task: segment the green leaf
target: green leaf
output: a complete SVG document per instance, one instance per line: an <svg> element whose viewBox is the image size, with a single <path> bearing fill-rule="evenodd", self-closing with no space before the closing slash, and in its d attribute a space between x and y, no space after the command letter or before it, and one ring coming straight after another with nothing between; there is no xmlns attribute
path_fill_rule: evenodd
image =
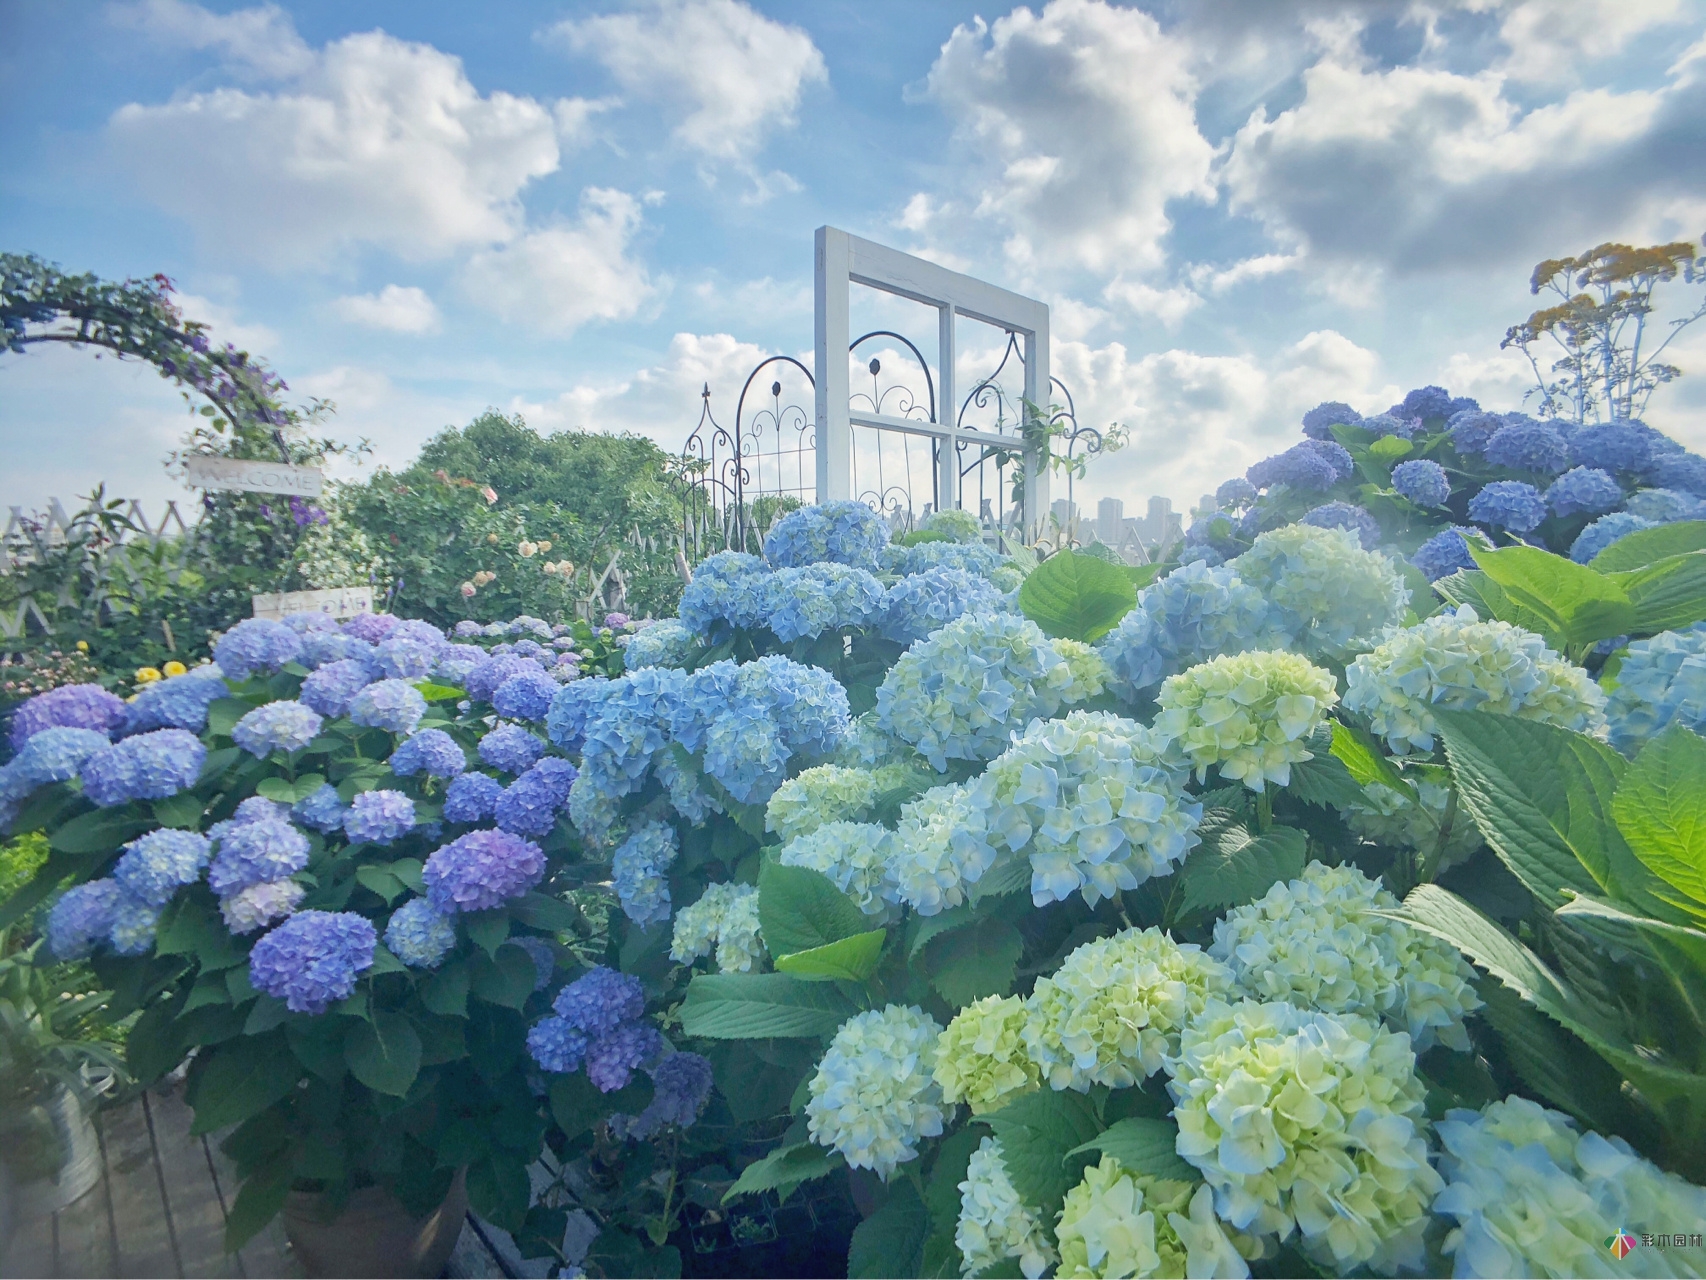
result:
<svg viewBox="0 0 1706 1280"><path fill-rule="evenodd" d="M293 1179L292 1162L287 1158L278 1158L256 1171L243 1181L225 1222L224 1247L227 1254L234 1254L271 1222L283 1207Z"/></svg>
<svg viewBox="0 0 1706 1280"><path fill-rule="evenodd" d="M1375 740L1367 733L1351 725L1335 721L1332 726L1331 755L1343 763L1354 780L1362 786L1378 784L1398 792L1413 802L1417 800L1416 792L1392 764Z"/></svg>
<svg viewBox="0 0 1706 1280"><path fill-rule="evenodd" d="M598 1090L582 1072L550 1076L548 1099L553 1119L566 1138L572 1140L591 1129L611 1111L606 1095Z"/></svg>
<svg viewBox="0 0 1706 1280"><path fill-rule="evenodd" d="M1262 897L1274 883L1299 877L1305 866L1307 847L1306 833L1294 828L1277 825L1258 838L1240 825L1225 827L1213 843L1206 841L1189 855L1178 873L1182 895L1174 915L1181 918L1195 912L1243 905Z"/></svg>
<svg viewBox="0 0 1706 1280"><path fill-rule="evenodd" d="M489 1003L520 1010L532 992L538 974L531 956L518 945L507 944L500 947L492 958L477 952L468 958L470 990L474 996Z"/></svg>
<svg viewBox="0 0 1706 1280"><path fill-rule="evenodd" d="M174 1001L164 1000L148 1006L131 1027L126 1039L125 1051L126 1061L131 1073L141 1085L151 1084L178 1066L187 1051L174 1025L177 1011Z"/></svg>
<svg viewBox="0 0 1706 1280"><path fill-rule="evenodd" d="M1065 549L1048 558L1026 577L1019 591L1020 610L1050 637L1092 642L1113 629L1136 604L1136 589L1130 576L1123 569L1096 557Z"/></svg>
<svg viewBox="0 0 1706 1280"><path fill-rule="evenodd" d="M930 916L919 916L914 914L909 923L907 950L909 958L915 955L935 937L972 924L981 917L974 906L966 903Z"/></svg>
<svg viewBox="0 0 1706 1280"><path fill-rule="evenodd" d="M368 864L356 869L356 880L383 899L388 906L398 898L408 891L406 886L384 866Z"/></svg>
<svg viewBox="0 0 1706 1280"><path fill-rule="evenodd" d="M860 909L823 874L810 869L770 863L764 866L759 877L759 912L761 928L767 948L775 955L806 951L867 931L869 922Z"/></svg>
<svg viewBox="0 0 1706 1280"><path fill-rule="evenodd" d="M833 984L799 980L787 974L718 974L696 976L691 982L680 1010L683 1030L687 1035L716 1039L756 1039L772 1037L812 1037L832 1034L857 1009Z"/></svg>
<svg viewBox="0 0 1706 1280"><path fill-rule="evenodd" d="M520 898L511 901L508 908L512 917L527 926L549 933L573 932L582 920L580 911L573 905L560 899L538 892L530 892Z"/></svg>
<svg viewBox="0 0 1706 1280"><path fill-rule="evenodd" d="M1333 809L1366 802L1367 797L1342 761L1332 755L1317 752L1313 759L1292 765L1290 782L1285 790L1286 794L1305 803Z"/></svg>
<svg viewBox="0 0 1706 1280"><path fill-rule="evenodd" d="M421 1002L429 1011L442 1016L466 1017L470 978L466 964L461 961L453 961L445 965L422 984L419 990Z"/></svg>
<svg viewBox="0 0 1706 1280"><path fill-rule="evenodd" d="M1612 799L1612 813L1631 851L1657 876L1685 896L1692 911L1706 910L1706 740L1675 722L1647 744L1626 771Z"/></svg>
<svg viewBox="0 0 1706 1280"><path fill-rule="evenodd" d="M1024 947L1023 938L1012 924L998 918L986 917L967 928L953 931L938 938L926 948L925 958L931 984L953 1007L961 1007L988 995L1006 995L1013 986L1017 964Z"/></svg>
<svg viewBox="0 0 1706 1280"><path fill-rule="evenodd" d="M464 690L456 687L428 682L420 682L414 686L428 702L458 701L468 697Z"/></svg>
<svg viewBox="0 0 1706 1280"><path fill-rule="evenodd" d="M284 1024L288 1017L288 1007L285 1001L269 995L261 995L250 1010L244 1022L243 1033L250 1036L262 1034Z"/></svg>
<svg viewBox="0 0 1706 1280"><path fill-rule="evenodd" d="M774 1190L779 1201L785 1201L792 1191L802 1184L828 1175L844 1165L841 1155L810 1142L800 1142L778 1148L766 1156L748 1165L722 1198L723 1205L739 1196Z"/></svg>
<svg viewBox="0 0 1706 1280"><path fill-rule="evenodd" d="M850 1245L847 1267L848 1280L886 1280L891 1277L917 1276L921 1266L923 1245L929 1230L929 1218L918 1192L910 1180L897 1179L890 1184L887 1200L882 1207L855 1228Z"/></svg>
<svg viewBox="0 0 1706 1280"><path fill-rule="evenodd" d="M1368 446L1368 454L1389 465L1409 455L1413 448L1412 442L1397 436L1385 436L1376 440Z"/></svg>
<svg viewBox="0 0 1706 1280"><path fill-rule="evenodd" d="M1671 557L1706 548L1706 521L1682 521L1640 531L1622 537L1599 553L1588 566L1602 574L1613 574L1640 568Z"/></svg>
<svg viewBox="0 0 1706 1280"><path fill-rule="evenodd" d="M210 704L207 723L207 732L212 735L228 737L238 720L255 708L256 704L242 698L221 698Z"/></svg>
<svg viewBox="0 0 1706 1280"><path fill-rule="evenodd" d="M811 979L841 979L857 982L865 982L877 966L887 934L884 928L850 936L824 946L776 957L774 964L777 971Z"/></svg>
<svg viewBox="0 0 1706 1280"><path fill-rule="evenodd" d="M162 826L193 831L198 828L205 809L204 800L193 791L183 791L173 796L154 801L152 807L155 818Z"/></svg>
<svg viewBox="0 0 1706 1280"><path fill-rule="evenodd" d="M1633 914L1614 904L1582 895L1557 910L1557 918L1586 930L1605 944L1616 947L1638 946L1646 950L1665 968L1677 976L1698 1012L1702 1009L1701 995L1706 994L1706 931Z"/></svg>
<svg viewBox="0 0 1706 1280"><path fill-rule="evenodd" d="M1530 1088L1548 1102L1575 1116L1589 1127L1611 1132L1626 1132L1628 1108L1619 1095L1621 1079L1617 1072L1573 1034L1523 1001L1517 993L1498 981L1481 983L1484 1003L1481 1014L1498 1034L1512 1067Z"/></svg>
<svg viewBox="0 0 1706 1280"><path fill-rule="evenodd" d="M329 1019L309 1019L292 1022L286 1028L286 1039L291 1051L310 1073L329 1083L337 1083L346 1075L347 1069L343 1045L342 1024Z"/></svg>
<svg viewBox="0 0 1706 1280"><path fill-rule="evenodd" d="M1176 1153L1178 1126L1171 1118L1130 1117L1117 1122L1093 1138L1070 1151L1068 1156L1093 1149L1112 1156L1134 1173L1168 1179L1194 1181L1199 1177L1199 1173Z"/></svg>
<svg viewBox="0 0 1706 1280"><path fill-rule="evenodd" d="M256 787L256 794L274 802L286 805L293 805L297 799L294 784L284 778L275 776L263 779Z"/></svg>
<svg viewBox="0 0 1706 1280"><path fill-rule="evenodd" d="M1628 634L1649 635L1668 630L1680 630L1706 618L1706 550L1666 558L1640 569L1609 575L1610 579L1624 589L1635 608L1635 618Z"/></svg>
<svg viewBox="0 0 1706 1280"><path fill-rule="evenodd" d="M1516 603L1552 621L1552 628L1573 648L1633 631L1638 612L1625 590L1614 581L1588 567L1532 547L1522 546L1491 550L1471 542L1470 551L1480 568Z"/></svg>
<svg viewBox="0 0 1706 1280"><path fill-rule="evenodd" d="M376 1092L398 1097L405 1096L419 1073L422 1048L418 1034L406 1016L396 1012L374 1011L370 1019L353 1021L345 1035L344 1044L345 1060L356 1079Z"/></svg>
<svg viewBox="0 0 1706 1280"><path fill-rule="evenodd" d="M266 1035L244 1037L214 1050L203 1068L193 1077L193 1088L188 1099L195 1111L191 1134L200 1135L238 1124L289 1095L300 1077L301 1068L277 1031Z"/></svg>
<svg viewBox="0 0 1706 1280"><path fill-rule="evenodd" d="M1124 570L1130 579L1135 590L1140 591L1158 578L1162 567L1158 562L1139 566L1124 566Z"/></svg>
<svg viewBox="0 0 1706 1280"><path fill-rule="evenodd" d="M493 956L509 935L510 921L509 913L502 909L461 913L461 919L469 938L489 956Z"/></svg>
<svg viewBox="0 0 1706 1280"><path fill-rule="evenodd" d="M123 810L97 810L77 816L51 833L49 837L50 848L58 852L74 855L104 854L112 851L149 829L151 824Z"/></svg>
<svg viewBox="0 0 1706 1280"><path fill-rule="evenodd" d="M1086 1154L1070 1154L1095 1137L1101 1128L1090 1099L1076 1092L1045 1089L1022 1096L998 1111L983 1117L1000 1141L1009 1176L1023 1203L1040 1209L1044 1221L1054 1221L1066 1192L1079 1181L1084 1166L1092 1162Z"/></svg>

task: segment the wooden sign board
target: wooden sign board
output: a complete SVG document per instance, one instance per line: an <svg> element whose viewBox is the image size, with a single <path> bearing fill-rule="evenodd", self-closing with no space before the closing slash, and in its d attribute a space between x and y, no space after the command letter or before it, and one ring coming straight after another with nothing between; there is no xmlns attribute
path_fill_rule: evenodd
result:
<svg viewBox="0 0 1706 1280"><path fill-rule="evenodd" d="M282 620L286 615L305 612L322 612L333 618L342 619L373 612L372 588L367 586L252 595L253 616L259 619Z"/></svg>
<svg viewBox="0 0 1706 1280"><path fill-rule="evenodd" d="M194 455L185 458L187 482L195 487L310 497L319 497L323 488L323 472L317 468L296 466L280 462Z"/></svg>

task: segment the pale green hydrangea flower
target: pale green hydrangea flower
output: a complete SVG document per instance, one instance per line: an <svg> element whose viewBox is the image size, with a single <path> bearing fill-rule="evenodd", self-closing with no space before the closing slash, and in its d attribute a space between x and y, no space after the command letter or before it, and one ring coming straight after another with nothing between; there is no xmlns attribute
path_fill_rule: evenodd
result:
<svg viewBox="0 0 1706 1280"><path fill-rule="evenodd" d="M1467 604L1454 612L1443 612L1392 635L1348 666L1344 707L1365 717L1394 753L1434 751L1435 710L1477 709L1556 725L1594 734L1604 729L1606 695L1587 673L1547 647L1542 637L1504 622L1482 622Z"/></svg>
<svg viewBox="0 0 1706 1280"><path fill-rule="evenodd" d="M1064 693L1063 704L1070 705L1088 700L1101 694L1112 677L1112 669L1099 651L1084 643L1059 637L1051 642L1055 650L1066 663L1071 674L1071 684Z"/></svg>
<svg viewBox="0 0 1706 1280"><path fill-rule="evenodd" d="M966 1179L957 1185L961 1193L961 1207L954 1240L961 1253L961 1275L971 1275L1010 1259L1016 1259L1025 1278L1036 1280L1058 1260L1038 1211L1024 1204L1009 1178L998 1139L985 1137L968 1162Z"/></svg>
<svg viewBox="0 0 1706 1280"><path fill-rule="evenodd" d="M1606 1247L1614 1233L1672 1233L1682 1224L1706 1222L1706 1191L1636 1155L1623 1139L1579 1132L1569 1117L1516 1095L1488 1104L1482 1111L1452 1110L1436 1127L1442 1149L1438 1165L1448 1184L1434 1202L1434 1212L1455 1222L1442 1246L1460 1277L1684 1276L1700 1273L1690 1252L1641 1247L1615 1262Z"/></svg>
<svg viewBox="0 0 1706 1280"><path fill-rule="evenodd" d="M978 519L969 512L956 508L947 508L932 513L921 522L921 530L943 534L957 542L968 543L979 542L982 538L982 529Z"/></svg>
<svg viewBox="0 0 1706 1280"><path fill-rule="evenodd" d="M863 821L879 797L891 791L924 783L926 776L924 770L899 763L870 768L832 764L815 766L784 782L772 797L766 811L766 829L776 833L784 842L833 821Z"/></svg>
<svg viewBox="0 0 1706 1280"><path fill-rule="evenodd" d="M1178 1055L1169 1061L1179 1155L1199 1169L1214 1192L1216 1213L1241 1231L1287 1239L1296 1231L1306 1255L1343 1273L1365 1264L1378 1274L1421 1265L1428 1206L1444 1184L1428 1162L1424 1110L1425 1087L1417 1077L1409 1038L1359 1016L1306 1011L1288 1003L1245 1001L1232 1005L1215 1001L1183 1031Z"/></svg>
<svg viewBox="0 0 1706 1280"><path fill-rule="evenodd" d="M1195 833L1202 810L1182 789L1181 778L1161 761L1165 742L1139 723L1105 712L1073 711L1062 719L1033 722L976 782L970 799L979 816L981 835L996 853L1029 854L1032 870L1031 892L1036 906L1062 900L1079 891L1090 906L1155 876L1168 874L1199 841Z"/></svg>
<svg viewBox="0 0 1706 1280"><path fill-rule="evenodd" d="M924 767L909 745L896 738L878 723L877 713L873 710L854 718L850 732L844 736L832 759L833 763L849 767L875 768L886 764L913 762Z"/></svg>
<svg viewBox="0 0 1706 1280"><path fill-rule="evenodd" d="M1212 1280L1242 1280L1250 1274L1240 1243L1256 1257L1256 1242L1242 1233L1230 1232L1214 1213L1212 1193L1205 1184L1161 1179L1128 1171L1112 1155L1104 1155L1099 1164L1088 1167L1081 1182L1066 1194L1056 1233L1062 1258L1056 1274L1061 1280L1118 1277Z"/></svg>
<svg viewBox="0 0 1706 1280"><path fill-rule="evenodd" d="M715 951L719 972L755 972L761 964L764 953L758 917L758 889L752 885L718 883L709 885L699 900L678 912L674 925L671 958L679 963L688 964Z"/></svg>
<svg viewBox="0 0 1706 1280"><path fill-rule="evenodd" d="M1314 758L1305 744L1337 701L1335 677L1296 654L1271 651L1255 651L1217 657L1164 680L1157 698L1162 711L1155 721L1155 729L1173 740L1173 747L1194 766L1200 783L1211 765L1218 765L1223 778L1242 781L1251 790L1261 792L1269 780L1279 787L1289 786L1291 765Z"/></svg>
<svg viewBox="0 0 1706 1280"><path fill-rule="evenodd" d="M1231 971L1193 944L1179 944L1154 927L1143 930L1132 929L1084 944L1070 953L1053 976L1038 979L1027 1002L1023 1038L1026 1052L1050 1087L1087 1092L1095 1083L1115 1088L1130 1086L1160 1070L1167 1058L1178 1052L1181 1031L1215 998L1229 998L1233 990Z"/></svg>
<svg viewBox="0 0 1706 1280"><path fill-rule="evenodd" d="M942 1034L934 1075L947 1104L968 1103L974 1115L998 1110L1013 1098L1040 1088L1040 1073L1024 1048L1023 1032L1028 1016L1025 1002L1017 996L1002 997L991 995L962 1008Z"/></svg>
<svg viewBox="0 0 1706 1280"><path fill-rule="evenodd" d="M847 822L830 822L783 845L777 857L782 865L803 867L823 873L856 903L865 914L886 919L893 914L889 906L894 900L894 889L890 875L892 833L879 825Z"/></svg>
<svg viewBox="0 0 1706 1280"><path fill-rule="evenodd" d="M939 1087L932 1078L941 1026L915 1006L889 1006L854 1016L841 1026L810 1082L806 1113L809 1137L818 1144L841 1152L850 1167L872 1169L885 1182L899 1164L917 1157L917 1140L942 1133L945 1104Z"/></svg>
<svg viewBox="0 0 1706 1280"><path fill-rule="evenodd" d="M1343 529L1294 524L1260 534L1249 551L1229 562L1241 579L1261 590L1270 608L1269 622L1290 633L1298 647L1308 654L1340 660L1372 646L1385 630L1402 622L1411 594L1393 560L1382 553L1364 550L1357 535Z"/></svg>
<svg viewBox="0 0 1706 1280"><path fill-rule="evenodd" d="M993 585L1001 591L1009 593L1016 591L1023 583L1026 574L1016 565L1009 560L1004 560L988 571L987 576Z"/></svg>
<svg viewBox="0 0 1706 1280"><path fill-rule="evenodd" d="M967 784L936 786L902 807L899 823L889 843L889 874L895 898L923 917L960 905L994 860L994 850L976 834L977 813Z"/></svg>
<svg viewBox="0 0 1706 1280"><path fill-rule="evenodd" d="M1419 804L1393 789L1378 783L1364 784L1365 802L1340 809L1340 815L1355 834L1374 843L1401 847L1428 854L1435 849L1451 792L1448 786L1411 774L1408 779L1417 792ZM1435 874L1463 862L1485 842L1474 819L1461 807L1455 812L1445 847Z"/></svg>
<svg viewBox="0 0 1706 1280"><path fill-rule="evenodd" d="M1463 1018L1482 1005L1471 984L1475 973L1456 949L1399 921L1374 912L1398 910L1399 900L1352 865L1330 866L1311 861L1299 879L1275 883L1261 900L1234 909L1216 923L1210 954L1228 965L1242 993L1259 1000L1279 1000L1335 1014L1352 1013L1383 1020L1409 1034L1418 1052L1440 1043L1464 1052L1470 1047Z"/></svg>

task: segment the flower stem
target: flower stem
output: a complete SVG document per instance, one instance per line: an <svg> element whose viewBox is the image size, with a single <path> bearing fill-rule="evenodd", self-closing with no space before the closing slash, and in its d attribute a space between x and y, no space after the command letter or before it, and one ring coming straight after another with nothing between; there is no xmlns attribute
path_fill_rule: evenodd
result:
<svg viewBox="0 0 1706 1280"><path fill-rule="evenodd" d="M1258 830L1259 834L1264 834L1273 826L1272 801L1271 794L1264 783L1263 787L1257 794L1257 812Z"/></svg>

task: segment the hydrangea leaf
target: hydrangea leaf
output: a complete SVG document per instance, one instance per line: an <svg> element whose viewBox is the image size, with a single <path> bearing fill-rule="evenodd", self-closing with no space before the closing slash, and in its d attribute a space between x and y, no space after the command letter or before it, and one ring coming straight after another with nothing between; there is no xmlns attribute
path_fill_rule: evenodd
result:
<svg viewBox="0 0 1706 1280"><path fill-rule="evenodd" d="M470 983L469 971L464 963L457 961L446 965L424 982L419 990L421 1000L428 1010L442 1016L466 1016Z"/></svg>
<svg viewBox="0 0 1706 1280"><path fill-rule="evenodd" d="M192 830L199 826L205 807L205 801L193 791L183 791L174 796L152 802L152 811L156 820L163 826L181 829Z"/></svg>
<svg viewBox="0 0 1706 1280"><path fill-rule="evenodd" d="M1413 802L1417 801L1416 791L1391 763L1374 739L1361 729L1336 721L1332 727L1331 754L1344 764L1355 781L1364 786L1374 783L1385 786L1400 793Z"/></svg>
<svg viewBox="0 0 1706 1280"><path fill-rule="evenodd" d="M1580 1039L1523 1001L1517 993L1499 981L1487 981L1479 984L1484 1001L1482 1014L1499 1034L1513 1068L1541 1098L1579 1118L1588 1127L1627 1134L1632 1116L1627 1103L1620 1096L1621 1077L1605 1060L1587 1050Z"/></svg>
<svg viewBox="0 0 1706 1280"><path fill-rule="evenodd" d="M1624 589L1635 608L1635 620L1628 633L1643 635L1686 628L1706 617L1706 551L1694 551L1664 558L1641 568L1609 575L1609 579Z"/></svg>
<svg viewBox="0 0 1706 1280"><path fill-rule="evenodd" d="M740 1196L774 1190L779 1201L785 1201L794 1189L806 1182L828 1175L846 1163L839 1152L829 1151L809 1141L781 1146L763 1158L748 1165L722 1198L724 1204Z"/></svg>
<svg viewBox="0 0 1706 1280"><path fill-rule="evenodd" d="M1124 569L1087 554L1064 550L1046 560L1027 576L1019 592L1020 610L1050 637L1092 642L1110 631L1136 605L1136 588Z"/></svg>
<svg viewBox="0 0 1706 1280"><path fill-rule="evenodd" d="M985 1118L1000 1141L1009 1176L1023 1203L1036 1207L1045 1221L1053 1221L1068 1190L1080 1180L1084 1166L1094 1162L1085 1154L1068 1154L1097 1135L1101 1128L1090 1098L1077 1092L1046 1089L1024 1095Z"/></svg>
<svg viewBox="0 0 1706 1280"><path fill-rule="evenodd" d="M1302 873L1306 859L1307 837L1303 831L1280 825L1257 837L1241 825L1231 824L1206 839L1201 847L1188 857L1179 875L1182 896L1175 914L1179 919L1199 911L1239 906L1260 898L1275 882L1294 879Z"/></svg>
<svg viewBox="0 0 1706 1280"><path fill-rule="evenodd" d="M1676 522L1634 532L1624 536L1602 551L1590 563L1590 567L1599 572L1609 574L1636 569L1673 556L1706 548L1706 520Z"/></svg>
<svg viewBox="0 0 1706 1280"><path fill-rule="evenodd" d="M427 682L415 684L415 687L428 702L438 702L460 700L467 697L466 691L458 687Z"/></svg>
<svg viewBox="0 0 1706 1280"><path fill-rule="evenodd" d="M910 922L908 932L908 957L913 957L928 943L938 936L975 923L978 917L975 907L968 903L931 916L914 916Z"/></svg>
<svg viewBox="0 0 1706 1280"><path fill-rule="evenodd" d="M469 938L489 956L495 956L497 950L509 936L510 918L506 910L499 909L482 911L462 912L461 918Z"/></svg>
<svg viewBox="0 0 1706 1280"><path fill-rule="evenodd" d="M226 1220L224 1232L224 1247L227 1253L234 1254L273 1220L283 1207L295 1178L294 1165L292 1159L280 1157L253 1171L243 1181Z"/></svg>
<svg viewBox="0 0 1706 1280"><path fill-rule="evenodd" d="M146 831L150 823L119 810L99 810L75 817L52 833L49 839L50 848L61 853L76 855L107 853Z"/></svg>
<svg viewBox="0 0 1706 1280"><path fill-rule="evenodd" d="M359 867L356 872L358 882L382 898L388 906L409 890L386 866L370 864Z"/></svg>
<svg viewBox="0 0 1706 1280"><path fill-rule="evenodd" d="M750 1039L821 1036L833 1033L856 1009L834 984L803 981L786 974L720 974L695 976L681 1008L682 1026L686 1035L717 1039Z"/></svg>
<svg viewBox="0 0 1706 1280"><path fill-rule="evenodd" d="M1112 1156L1126 1168L1137 1174L1193 1182L1200 1176L1198 1171L1177 1155L1175 1147L1178 1135L1178 1126L1173 1120L1164 1118L1130 1117L1117 1122L1093 1138L1070 1151L1068 1155L1094 1150Z"/></svg>
<svg viewBox="0 0 1706 1280"><path fill-rule="evenodd" d="M841 892L827 876L808 868L768 864L762 869L759 880L759 911L762 934L773 956L808 951L866 931L867 920L854 902Z"/></svg>
<svg viewBox="0 0 1706 1280"><path fill-rule="evenodd" d="M1023 951L1023 938L1011 924L997 918L984 918L968 928L956 930L934 940L926 950L925 957L932 985L952 1006L961 1007L988 995L1006 995L1011 990L1018 961Z"/></svg>
<svg viewBox="0 0 1706 1280"><path fill-rule="evenodd" d="M567 901L536 891L530 892L510 902L508 906L511 915L525 925L551 933L572 932L584 921L579 909Z"/></svg>
<svg viewBox="0 0 1706 1280"><path fill-rule="evenodd" d="M248 1036L218 1046L193 1078L186 1099L195 1110L191 1134L200 1135L241 1123L288 1095L295 1087L300 1074L299 1062L286 1046L281 1033L273 1032L264 1035Z"/></svg>
<svg viewBox="0 0 1706 1280"><path fill-rule="evenodd" d="M1336 809L1365 802L1366 794L1341 760L1331 754L1316 752L1313 759L1294 764L1286 794L1305 803Z"/></svg>
<svg viewBox="0 0 1706 1280"><path fill-rule="evenodd" d="M1674 723L1643 749L1619 782L1611 806L1617 825L1634 854L1661 879L1685 895L1696 914L1706 907L1706 740L1679 724Z"/></svg>
<svg viewBox="0 0 1706 1280"><path fill-rule="evenodd" d="M929 1216L916 1188L908 1179L892 1181L885 1204L854 1230L849 1250L847 1274L851 1280L917 1275L921 1266L923 1244L929 1232Z"/></svg>
<svg viewBox="0 0 1706 1280"><path fill-rule="evenodd" d="M856 982L865 982L877 966L887 934L883 928L849 936L823 946L779 956L775 959L775 970L809 980L841 979Z"/></svg>
<svg viewBox="0 0 1706 1280"><path fill-rule="evenodd" d="M470 991L478 998L489 1003L520 1010L525 1004L528 996L532 992L537 973L531 956L518 945L508 944L499 947L491 957L476 953L469 957Z"/></svg>
<svg viewBox="0 0 1706 1280"><path fill-rule="evenodd" d="M422 1048L418 1034L406 1016L397 1012L375 1011L370 1018L353 1021L345 1036L344 1049L346 1062L356 1079L376 1092L398 1097L406 1095L419 1072Z"/></svg>
<svg viewBox="0 0 1706 1280"><path fill-rule="evenodd" d="M275 802L288 805L293 804L297 798L294 786L289 780L281 777L269 777L262 780L256 787L256 794Z"/></svg>
<svg viewBox="0 0 1706 1280"><path fill-rule="evenodd" d="M1632 631L1637 621L1637 609L1622 586L1590 568L1533 547L1519 546L1494 550L1472 545L1469 550L1479 566L1514 602L1552 621L1549 629L1558 632L1569 646L1578 647Z"/></svg>

